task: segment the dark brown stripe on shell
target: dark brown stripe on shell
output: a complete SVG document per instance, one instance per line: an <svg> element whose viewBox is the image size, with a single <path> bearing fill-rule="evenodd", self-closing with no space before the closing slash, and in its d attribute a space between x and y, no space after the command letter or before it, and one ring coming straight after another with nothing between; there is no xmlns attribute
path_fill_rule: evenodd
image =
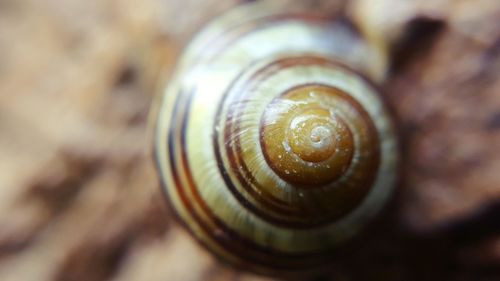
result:
<svg viewBox="0 0 500 281"><path fill-rule="evenodd" d="M308 23L312 25L321 25L323 26L333 24L332 18L319 13L315 13L311 12L307 13L301 12L297 12L293 14L276 14L263 17L257 21L245 22L230 27L219 34L213 36L204 44L202 44L204 48L199 50L198 56L193 59L193 61L197 61L201 58L208 59L209 62L215 60L217 56L239 39L251 33L256 32L263 28L276 22L288 20L296 20ZM214 56L206 56L210 53L215 54Z"/></svg>

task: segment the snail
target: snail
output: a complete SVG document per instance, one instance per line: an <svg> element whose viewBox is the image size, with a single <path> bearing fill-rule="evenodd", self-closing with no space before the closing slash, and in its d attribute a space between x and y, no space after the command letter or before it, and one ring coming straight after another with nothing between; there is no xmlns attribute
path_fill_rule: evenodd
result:
<svg viewBox="0 0 500 281"><path fill-rule="evenodd" d="M159 102L155 131L155 155L160 178L169 203L186 229L213 254L227 263L259 272L308 270L326 262L339 246L361 231L376 215L388 200L395 183L398 158L396 135L390 115L374 83L383 80L386 68L384 49L367 41L361 32L341 18L337 19L304 9L298 9L271 2L259 2L238 8L220 17L197 35L179 60L178 65Z"/></svg>

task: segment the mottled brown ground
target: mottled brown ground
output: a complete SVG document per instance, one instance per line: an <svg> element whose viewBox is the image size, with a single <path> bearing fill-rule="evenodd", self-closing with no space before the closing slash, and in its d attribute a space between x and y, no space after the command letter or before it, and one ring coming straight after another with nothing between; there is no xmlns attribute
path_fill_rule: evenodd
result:
<svg viewBox="0 0 500 281"><path fill-rule="evenodd" d="M209 19L241 1L231 0L116 0L96 1L74 0L0 0L0 280L262 280L257 276L226 268L206 253L173 221L161 195L150 153L150 132L148 128L148 111L160 80L169 74L179 52L188 38ZM378 17L384 19L387 32L398 38L394 50L395 61L392 74L383 89L399 123L404 158L401 183L391 205L371 230L351 245L330 273L318 277L314 280L500 280L500 2L492 0L418 1L376 0ZM327 9L337 9L336 1L310 1ZM404 30L398 35L391 28Z"/></svg>

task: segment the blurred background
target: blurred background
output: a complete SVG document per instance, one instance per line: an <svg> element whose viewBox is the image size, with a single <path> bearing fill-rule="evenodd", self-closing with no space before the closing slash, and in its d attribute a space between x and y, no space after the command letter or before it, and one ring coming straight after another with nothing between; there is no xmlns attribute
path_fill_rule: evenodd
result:
<svg viewBox="0 0 500 281"><path fill-rule="evenodd" d="M0 280L262 280L266 278L238 271L222 265L203 250L175 223L162 197L152 159L148 113L154 97L167 79L179 54L191 36L209 20L236 5L250 1L234 0L0 0ZM404 1L394 0L312 1L308 4L326 12L353 6L377 15L383 31L393 42L394 63L389 79L382 87L398 121L402 138L404 159L401 169L402 180L394 199L374 230L327 274L319 276L313 280L500 280L500 2L493 0L440 0Z"/></svg>

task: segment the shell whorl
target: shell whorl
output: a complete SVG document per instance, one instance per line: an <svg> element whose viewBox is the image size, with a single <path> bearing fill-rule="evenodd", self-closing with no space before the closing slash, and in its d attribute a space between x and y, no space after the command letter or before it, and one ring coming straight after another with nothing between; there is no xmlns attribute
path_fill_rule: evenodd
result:
<svg viewBox="0 0 500 281"><path fill-rule="evenodd" d="M306 227L331 222L353 210L367 194L374 179L379 161L380 148L375 127L369 115L358 101L347 93L355 90L335 87L334 79L341 79L342 65L324 58L309 56L279 58L255 69L250 68L247 75L241 76L229 90L220 106L218 128L223 128L222 134L215 133L217 158L222 162L222 175L236 173L235 180L226 175L226 183L242 204L265 220L287 227ZM352 74L346 68L343 75Z"/></svg>
<svg viewBox="0 0 500 281"><path fill-rule="evenodd" d="M197 239L225 261L259 271L307 269L327 259L337 246L360 230L384 204L393 186L397 161L396 142L390 119L375 87L358 72L372 73L373 69L365 59L376 53L351 28L316 14L292 11L282 7L265 7L251 6L230 13L212 24L194 40L182 58L161 102L158 116L155 152L159 171L169 202L181 220Z"/></svg>

